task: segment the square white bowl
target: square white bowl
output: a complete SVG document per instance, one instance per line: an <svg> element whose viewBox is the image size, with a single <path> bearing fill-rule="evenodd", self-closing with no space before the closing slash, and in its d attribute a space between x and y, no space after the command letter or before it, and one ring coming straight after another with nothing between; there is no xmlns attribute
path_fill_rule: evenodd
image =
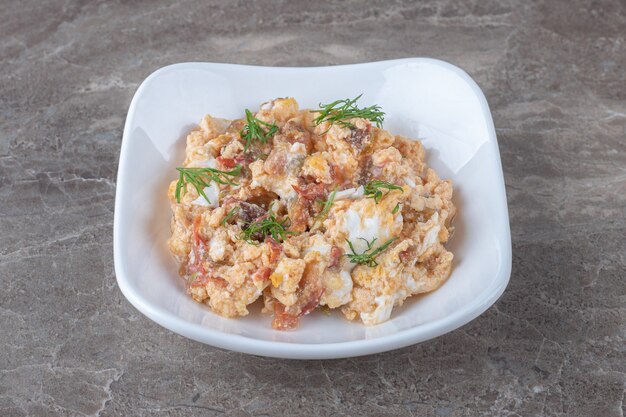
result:
<svg viewBox="0 0 626 417"><path fill-rule="evenodd" d="M118 173L114 226L115 269L119 286L126 298L141 312L164 327L189 338L222 348L258 355L287 358L314 359L357 356L399 348L439 336L471 321L494 303L506 288L511 272L511 241L504 183L496 136L488 105L479 87L464 71L450 64L433 59L411 58L354 65L307 68L278 68L206 63L182 63L161 68L149 76L138 89L130 106L124 130ZM455 256L452 274L444 285L432 293L408 299L401 308L395 308L388 322L371 327L345 320L339 313L328 316L318 313L306 316L296 331L276 331L270 327L270 317L253 308L249 316L237 319L222 318L189 297L177 272L177 265L168 252L166 242L170 235L170 209L167 194L168 183L176 177L175 167L182 163L186 136L205 114L232 119L242 117L244 108L256 109L260 103L273 98L293 96L303 108L316 108L319 102L329 102L339 98L354 97L362 93L361 105L379 104L386 113L384 127L392 133L422 140L427 152L427 161L442 177L453 180L458 215L455 221L456 231L448 246Z"/></svg>

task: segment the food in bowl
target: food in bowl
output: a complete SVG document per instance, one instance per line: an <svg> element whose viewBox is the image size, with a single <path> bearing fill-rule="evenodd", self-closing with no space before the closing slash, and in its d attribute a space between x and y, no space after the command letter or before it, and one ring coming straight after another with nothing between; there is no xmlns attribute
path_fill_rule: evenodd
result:
<svg viewBox="0 0 626 417"><path fill-rule="evenodd" d="M318 110L301 110L294 98L280 98L262 104L256 114L245 108L244 118L232 121L205 115L198 127L187 136L186 157L168 191L173 214L169 247L180 266L179 270L193 299L207 305L216 313L228 317L246 316L249 305L262 298L264 312L273 314L272 327L283 330L296 328L300 318L319 308L340 310L347 319L373 325L389 320L393 307L402 304L408 297L437 289L450 276L453 256L444 246L453 232L452 223L456 210L452 202L453 185L426 166L421 142L390 133L383 129L384 113L379 106L357 107L358 97L320 105Z"/></svg>

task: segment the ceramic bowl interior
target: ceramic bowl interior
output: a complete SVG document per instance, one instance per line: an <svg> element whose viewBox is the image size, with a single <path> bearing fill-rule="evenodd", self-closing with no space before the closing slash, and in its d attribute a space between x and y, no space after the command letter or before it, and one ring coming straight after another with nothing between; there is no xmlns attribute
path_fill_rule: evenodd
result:
<svg viewBox="0 0 626 417"><path fill-rule="evenodd" d="M507 285L511 266L511 242L504 184L495 131L487 103L480 89L465 72L447 63L430 59L414 58L354 65L312 68L276 68L204 63L185 63L164 67L148 77L137 91L130 107L125 127L119 166L114 225L115 265L119 286L130 302L148 317L174 332L211 345L253 354L290 358L331 358L362 355L401 347L426 340L452 330L475 318L496 301ZM257 109L260 103L272 98L290 96L296 98L302 108L316 108L318 103L363 94L360 105L379 104L386 113L384 127L391 132L422 140L427 152L427 161L442 177L452 179L455 189L454 202L458 208L455 233L448 246L455 256L452 276L439 290L408 299L402 307L394 309L391 321L371 327L345 320L339 312L329 315L315 313L305 317L297 330L284 332L272 330L270 317L260 313L260 307L254 306L247 318L224 319L189 298L177 273L177 264L168 252L166 242L170 235L170 208L166 194L168 185L176 176L175 168L183 159L186 135L206 113L225 118L241 118L244 108Z"/></svg>

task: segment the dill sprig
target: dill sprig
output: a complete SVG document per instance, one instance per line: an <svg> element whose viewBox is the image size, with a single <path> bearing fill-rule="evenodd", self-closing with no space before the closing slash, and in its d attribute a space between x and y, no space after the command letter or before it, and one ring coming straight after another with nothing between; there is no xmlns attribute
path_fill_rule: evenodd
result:
<svg viewBox="0 0 626 417"><path fill-rule="evenodd" d="M278 125L265 122L255 118L250 110L245 109L247 123L240 133L241 138L245 141L244 152L247 152L251 145L256 142L267 143L268 139L278 132Z"/></svg>
<svg viewBox="0 0 626 417"><path fill-rule="evenodd" d="M324 201L320 201L322 204L322 209L317 216L316 215L317 220L321 220L327 216L334 201L337 191L335 190L329 194L328 199L329 200Z"/></svg>
<svg viewBox="0 0 626 417"><path fill-rule="evenodd" d="M254 240L260 241L266 236L270 236L279 243L284 241L287 236L295 233L287 230L290 224L290 220L287 216L281 221L277 220L270 205L267 215L264 219L251 223L243 228L243 229L239 238L251 244L257 244Z"/></svg>
<svg viewBox="0 0 626 417"><path fill-rule="evenodd" d="M369 120L374 123L378 128L382 127L385 114L378 105L374 105L364 108L358 108L355 103L362 95L362 94L353 99L341 99L328 104L319 104L320 109L312 111L320 114L313 120L316 126L325 121L330 122L331 126L336 123L344 127L354 128L354 125L347 120L354 118L361 118Z"/></svg>
<svg viewBox="0 0 626 417"><path fill-rule="evenodd" d="M392 190L399 190L403 193L403 188L399 186L383 180L372 180L364 185L364 195L370 198L374 198L377 205L385 194L386 195ZM383 189L389 190L383 194L382 188Z"/></svg>
<svg viewBox="0 0 626 417"><path fill-rule="evenodd" d="M352 243L347 238L346 241L352 251L352 254L345 254L350 260L353 263L364 265L371 267L376 267L378 264L375 259L376 256L382 252L387 249L390 244L397 239L395 237L390 239L382 245L375 249L372 248L377 239L375 238L370 242L363 238L358 238L365 241L367 245L367 249L361 254L356 253Z"/></svg>
<svg viewBox="0 0 626 417"><path fill-rule="evenodd" d="M239 175L241 171L241 165L236 165L231 171L224 171L213 168L203 167L198 168L176 167L179 172L179 179L176 186L175 196L177 203L180 203L181 196L186 192L186 185L190 184L194 187L198 194L202 196L210 204L211 202L204 192L204 188L210 185L211 181L221 184L237 186L238 184L233 182L229 177L235 177Z"/></svg>
<svg viewBox="0 0 626 417"><path fill-rule="evenodd" d="M221 227L222 226L225 226L228 221L235 215L237 214L240 208L239 206L236 206L232 208L227 214L220 222Z"/></svg>

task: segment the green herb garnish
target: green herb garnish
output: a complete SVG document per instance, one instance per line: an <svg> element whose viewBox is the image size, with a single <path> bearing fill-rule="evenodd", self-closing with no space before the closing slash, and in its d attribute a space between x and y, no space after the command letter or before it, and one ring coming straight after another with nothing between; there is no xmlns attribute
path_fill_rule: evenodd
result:
<svg viewBox="0 0 626 417"><path fill-rule="evenodd" d="M364 108L358 108L355 103L362 95L362 94L353 99L347 99L337 100L328 104L319 104L320 109L312 111L320 114L313 120L316 126L325 121L330 122L331 126L336 123L344 127L352 128L354 125L346 120L354 118L362 118L367 119L375 123L378 128L382 127L385 113L382 111L380 106L375 105Z"/></svg>
<svg viewBox="0 0 626 417"><path fill-rule="evenodd" d="M255 118L250 110L245 109L247 123L240 133L241 138L245 141L244 152L247 152L251 145L256 142L267 143L268 139L278 132L278 125L265 122Z"/></svg>
<svg viewBox="0 0 626 417"><path fill-rule="evenodd" d="M180 167L176 168L180 173L176 188L175 195L177 203L180 203L180 198L186 191L186 184L192 184L198 194L202 196L210 205L210 201L204 192L204 188L210 185L211 181L221 184L225 184L237 186L229 177L234 177L239 175L241 171L241 165L237 165L230 171L223 171L213 168L190 168Z"/></svg>
<svg viewBox="0 0 626 417"><path fill-rule="evenodd" d="M371 267L377 266L379 264L375 261L375 257L382 252L387 249L390 244L398 238L393 237L382 245L372 251L374 243L377 239L375 238L370 242L363 238L358 238L365 241L367 245L367 249L361 254L356 253L351 241L345 239L353 253L351 254L345 254L350 260L353 263L364 265Z"/></svg>
<svg viewBox="0 0 626 417"><path fill-rule="evenodd" d="M236 207L233 207L221 221L221 223L220 221L221 226L225 226L228 221L238 212L240 208L239 206L234 206Z"/></svg>
<svg viewBox="0 0 626 417"><path fill-rule="evenodd" d="M277 220L270 206L265 218L247 225L242 231L240 238L250 244L257 244L254 240L260 241L266 236L270 236L279 243L285 240L286 236L291 235L296 233L287 230L290 224L290 220L287 216L281 221Z"/></svg>
<svg viewBox="0 0 626 417"><path fill-rule="evenodd" d="M394 214L394 215L399 211L401 207L400 203L397 203L393 210L392 209L392 214Z"/></svg>
<svg viewBox="0 0 626 417"><path fill-rule="evenodd" d="M399 186L383 180L372 180L364 185L364 195L370 198L374 198L377 205L383 196L382 188L388 190L384 195L386 195L392 190L399 190L403 193L403 188Z"/></svg>
<svg viewBox="0 0 626 417"><path fill-rule="evenodd" d="M315 217L319 220L320 220L327 216L334 201L335 197L337 191L335 190L329 194L328 198L329 199L325 201L321 201L322 205L322 209L318 215Z"/></svg>

